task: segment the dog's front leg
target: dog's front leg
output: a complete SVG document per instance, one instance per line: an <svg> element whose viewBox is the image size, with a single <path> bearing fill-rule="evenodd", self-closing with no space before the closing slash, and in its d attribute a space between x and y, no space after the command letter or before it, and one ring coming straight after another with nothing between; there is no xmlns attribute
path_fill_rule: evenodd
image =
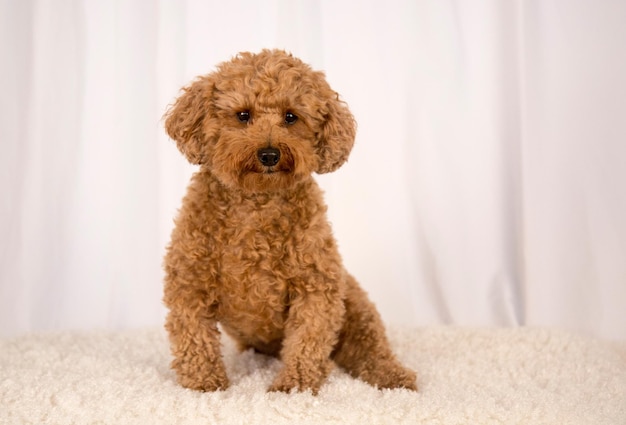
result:
<svg viewBox="0 0 626 425"><path fill-rule="evenodd" d="M189 313L189 308L181 311L172 308L166 320L166 328L169 334L172 353L174 358L171 364L177 375L178 382L184 387L202 391L213 391L227 388L229 384L221 354L220 345L220 333L217 327L217 322L202 314L194 315Z"/></svg>
<svg viewBox="0 0 626 425"><path fill-rule="evenodd" d="M181 385L187 388L204 391L213 391L227 388L229 384L221 354L220 343L220 333L217 326L216 313L218 302L214 280L215 273L208 270L199 270L198 264L211 264L208 259L202 258L203 261L192 261L179 250L170 249L165 259L166 275L165 279L164 302L169 309L165 326L168 332L173 360L171 364Z"/></svg>
<svg viewBox="0 0 626 425"><path fill-rule="evenodd" d="M341 293L336 285L326 283L322 285L295 285L291 290L291 299L288 318L285 325L285 334L281 356L284 366L270 388L270 391L282 391L287 392L294 388L300 391L311 390L315 395L332 369L333 363L330 356L337 341L345 310Z"/></svg>

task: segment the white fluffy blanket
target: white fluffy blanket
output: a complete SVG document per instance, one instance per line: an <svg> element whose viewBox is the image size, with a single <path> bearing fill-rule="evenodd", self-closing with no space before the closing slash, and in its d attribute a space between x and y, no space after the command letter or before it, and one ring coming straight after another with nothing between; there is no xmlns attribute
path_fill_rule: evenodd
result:
<svg viewBox="0 0 626 425"><path fill-rule="evenodd" d="M180 388L168 367L170 356L164 331L156 330L115 333L82 333L72 332L26 336L0 341L0 424L267 424L576 424L613 425L626 424L626 347L555 331L539 329L470 329L448 328L403 329L390 328L389 335L395 350L404 363L418 371L420 391L416 393L403 390L377 390L336 369L317 397L307 393L266 393L267 388L280 367L280 361L250 352L237 353L231 341L224 340L224 355L232 385L228 390L214 393L200 393Z"/></svg>

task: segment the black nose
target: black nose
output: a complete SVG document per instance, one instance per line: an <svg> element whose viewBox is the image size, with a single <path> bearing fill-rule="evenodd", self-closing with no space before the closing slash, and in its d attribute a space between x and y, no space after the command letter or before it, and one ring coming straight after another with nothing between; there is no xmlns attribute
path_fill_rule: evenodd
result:
<svg viewBox="0 0 626 425"><path fill-rule="evenodd" d="M278 149L271 147L262 148L257 151L257 157L263 166L275 166L279 162L280 158L280 152Z"/></svg>

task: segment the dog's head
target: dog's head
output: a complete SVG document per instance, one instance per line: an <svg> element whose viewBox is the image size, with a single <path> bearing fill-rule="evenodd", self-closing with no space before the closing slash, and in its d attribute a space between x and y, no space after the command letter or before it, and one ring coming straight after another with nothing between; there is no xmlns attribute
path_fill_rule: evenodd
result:
<svg viewBox="0 0 626 425"><path fill-rule="evenodd" d="M186 88L166 115L165 125L167 132L190 162L207 167L225 184L249 191L275 190L291 187L313 172L324 173L334 171L346 161L354 143L356 124L349 110L327 83L323 73L315 71L298 59L280 50L264 50L257 54L241 53L230 61L220 64L215 72L199 78Z"/></svg>

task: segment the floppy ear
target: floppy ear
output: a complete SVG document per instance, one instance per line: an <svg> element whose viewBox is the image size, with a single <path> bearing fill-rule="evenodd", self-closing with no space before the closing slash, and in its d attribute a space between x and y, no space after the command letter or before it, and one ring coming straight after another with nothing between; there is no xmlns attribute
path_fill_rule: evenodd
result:
<svg viewBox="0 0 626 425"><path fill-rule="evenodd" d="M209 75L200 78L187 87L183 88L183 92L165 115L165 129L169 136L176 141L177 146L191 164L202 164L208 162L207 149L209 143L217 137L217 126L211 126L212 105L211 100L214 84Z"/></svg>
<svg viewBox="0 0 626 425"><path fill-rule="evenodd" d="M340 101L337 93L333 93L335 97L329 97L326 105L327 109L324 115L325 120L322 126L322 130L318 135L318 140L317 149L319 160L318 169L315 171L319 174L331 172L339 168L347 159L353 146L356 133L356 123L353 116L344 102Z"/></svg>

